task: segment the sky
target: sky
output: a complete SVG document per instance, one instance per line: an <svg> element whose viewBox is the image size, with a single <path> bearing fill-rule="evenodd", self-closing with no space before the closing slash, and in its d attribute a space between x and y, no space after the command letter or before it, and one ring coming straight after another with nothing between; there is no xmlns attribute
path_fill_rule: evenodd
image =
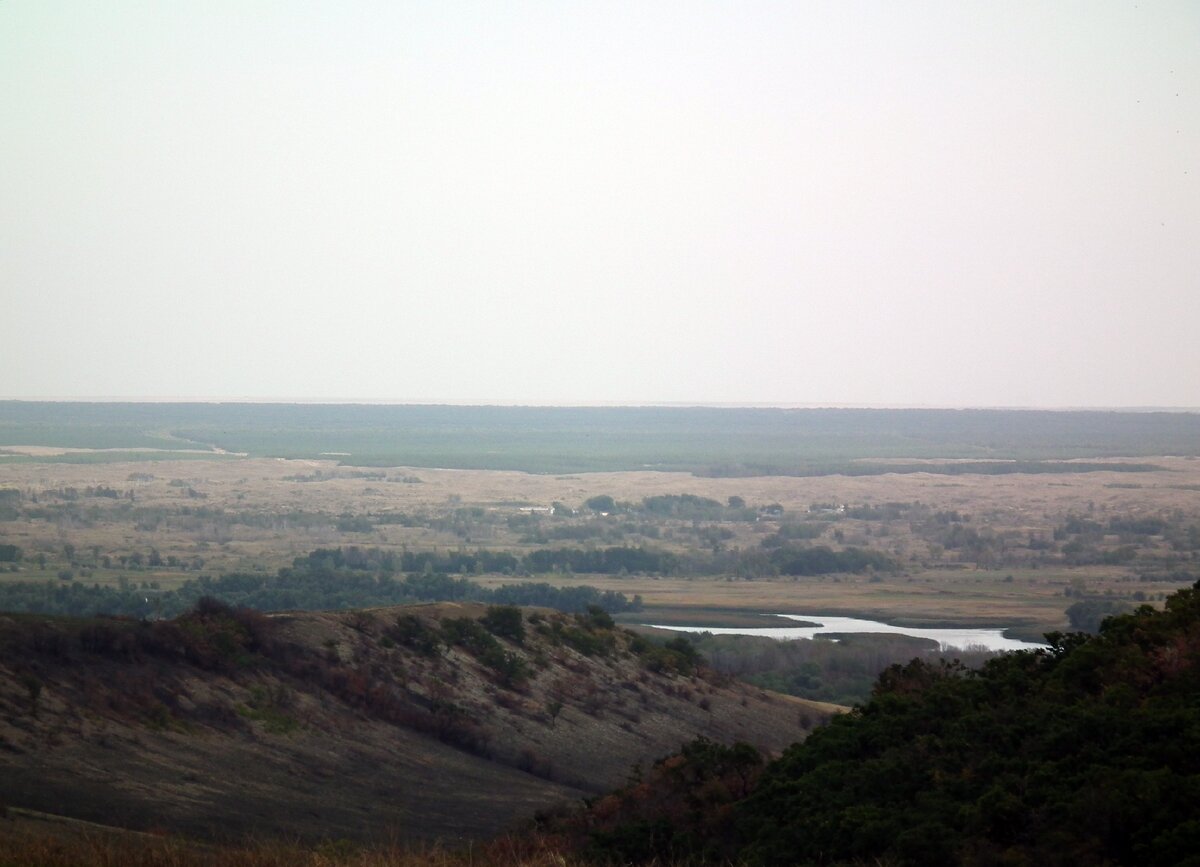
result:
<svg viewBox="0 0 1200 867"><path fill-rule="evenodd" d="M553 403L702 403L828 405L1200 407L1200 3L1181 2L753 2L337 2L0 0L0 396L12 398L188 398Z"/></svg>

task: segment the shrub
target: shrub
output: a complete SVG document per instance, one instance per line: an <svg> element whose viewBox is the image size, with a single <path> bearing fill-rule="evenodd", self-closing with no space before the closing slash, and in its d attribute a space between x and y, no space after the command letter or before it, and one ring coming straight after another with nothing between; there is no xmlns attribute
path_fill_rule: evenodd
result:
<svg viewBox="0 0 1200 867"><path fill-rule="evenodd" d="M480 621L484 627L494 635L511 640L517 644L524 644L525 630L521 610L515 606L509 605L490 605Z"/></svg>
<svg viewBox="0 0 1200 867"><path fill-rule="evenodd" d="M384 641L391 641L425 656L433 656L440 652L443 642L439 633L420 618L411 614L403 614L398 617L393 627L387 630L384 635Z"/></svg>
<svg viewBox="0 0 1200 867"><path fill-rule="evenodd" d="M585 656L608 656L615 648L615 641L612 632L597 633L586 629L556 624L555 636L563 643Z"/></svg>
<svg viewBox="0 0 1200 867"><path fill-rule="evenodd" d="M638 644L635 652L639 652L647 669L660 673L664 672L688 675L693 674L702 660L699 650L684 636L680 635L667 641L661 646L655 646L647 642Z"/></svg>
<svg viewBox="0 0 1200 867"><path fill-rule="evenodd" d="M468 617L450 618L441 620L442 634L448 644L462 647L477 658L483 653L499 646L495 638L477 621Z"/></svg>
<svg viewBox="0 0 1200 867"><path fill-rule="evenodd" d="M480 653L479 660L496 674L500 684L506 687L516 687L525 682L530 674L530 670L524 659L519 655L506 650L497 645Z"/></svg>
<svg viewBox="0 0 1200 867"><path fill-rule="evenodd" d="M590 630L611 630L616 626L612 617L601 607L591 603L586 610L586 614L576 615L576 619L581 625Z"/></svg>

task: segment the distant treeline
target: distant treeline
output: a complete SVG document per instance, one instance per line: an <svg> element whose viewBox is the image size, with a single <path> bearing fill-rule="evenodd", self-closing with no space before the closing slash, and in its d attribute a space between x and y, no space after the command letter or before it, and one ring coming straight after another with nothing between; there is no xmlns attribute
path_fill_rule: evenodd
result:
<svg viewBox="0 0 1200 867"><path fill-rule="evenodd" d="M398 552L353 546L318 550L308 556L326 568L377 571L385 573L405 572L541 574L551 573L671 575L675 574L768 573L791 576L812 576L837 573L860 573L868 571L893 571L899 568L899 563L881 552L853 547L837 551L826 546L800 547L789 545L775 548L766 554L755 549L726 551L711 555L692 551L685 557L671 552L640 546L616 546L600 548L563 547L538 549L521 556L502 551Z"/></svg>
<svg viewBox="0 0 1200 867"><path fill-rule="evenodd" d="M386 574L426 572L461 574L476 573L526 574L556 572L571 572L604 574L635 573L670 573L678 567L679 558L670 553L639 547L613 547L598 549L559 548L535 550L521 557L507 552L486 550L434 552L400 552L354 546L315 550L308 557L309 568L340 569L381 572Z"/></svg>
<svg viewBox="0 0 1200 867"><path fill-rule="evenodd" d="M989 460L985 461L960 461L917 463L899 463L876 461L833 462L790 465L718 465L698 474L720 478L725 477L735 478L762 475L779 475L809 477L836 475L861 476L926 473L940 475L984 474L989 475L1024 474L1067 474L1097 472L1118 472L1137 473L1158 471L1164 467L1148 463L1033 460Z"/></svg>
<svg viewBox="0 0 1200 867"><path fill-rule="evenodd" d="M726 475L910 472L1080 472L1082 465L1032 463L1115 456L1195 455L1200 441L1200 414L1181 412L1041 411L916 409L640 407L510 407L359 405L65 403L2 401L0 405L0 443L92 448L172 449L176 452L120 453L120 460L195 457L179 449L212 447L256 457L321 459L336 451L344 464L359 466L506 469L546 473L656 469ZM979 462L973 468L940 462L931 466L883 464L882 460L963 459ZM112 460L113 452L15 459L11 460ZM1022 467L981 461L986 457L1031 462ZM795 455L805 454L807 462L798 466ZM875 464L857 464L858 459L875 459Z"/></svg>
<svg viewBox="0 0 1200 867"><path fill-rule="evenodd" d="M266 611L285 610L333 610L434 601L466 601L546 607L567 612L582 612L595 605L610 613L640 610L642 598L586 586L559 588L543 583L529 582L491 589L466 579L431 571L401 575L367 565L342 549L318 550L273 574L235 573L213 578L206 575L186 582L177 589L162 591L145 586L106 587L76 583L22 582L0 584L0 611L80 616L104 614L144 618L176 616L192 608L204 596L232 605Z"/></svg>
<svg viewBox="0 0 1200 867"><path fill-rule="evenodd" d="M575 613L595 604L612 613L640 609L640 596L629 600L625 595L588 586L558 588L545 583L527 582L489 589L459 575L488 573L674 574L700 572L758 575L814 576L842 572L893 571L900 564L880 552L851 547L838 551L822 546L804 548L785 546L769 551L733 551L687 556L640 547L540 549L519 557L503 551L397 552L351 546L316 550L272 574L255 572L192 578L174 590L163 591L146 582L138 586L125 579L118 588L78 582L14 582L0 584L0 611L72 615L174 616L188 609L206 595L230 604L263 610L328 610L429 601L469 600L499 604L537 605Z"/></svg>

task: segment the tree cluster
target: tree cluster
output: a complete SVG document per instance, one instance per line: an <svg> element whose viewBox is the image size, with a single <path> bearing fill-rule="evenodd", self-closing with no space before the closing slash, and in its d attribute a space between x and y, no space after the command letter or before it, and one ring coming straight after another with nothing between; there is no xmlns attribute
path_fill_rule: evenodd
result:
<svg viewBox="0 0 1200 867"><path fill-rule="evenodd" d="M871 702L817 730L758 773L754 762L692 745L676 758L660 762L650 780L638 780L563 825L580 848L604 858L765 865L867 864L962 865L1195 864L1200 845L1196 806L1200 801L1200 583L1169 598L1162 612L1148 607L1104 621L1098 635L1050 634L1050 649L1006 654L973 671L956 664L918 661L890 667L877 681ZM730 788L743 779L745 793Z"/></svg>

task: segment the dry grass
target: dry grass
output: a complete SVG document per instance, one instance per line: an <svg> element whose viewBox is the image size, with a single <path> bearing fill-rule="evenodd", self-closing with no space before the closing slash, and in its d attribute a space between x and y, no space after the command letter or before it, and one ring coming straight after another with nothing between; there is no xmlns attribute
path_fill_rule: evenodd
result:
<svg viewBox="0 0 1200 867"><path fill-rule="evenodd" d="M556 501L579 507L587 497L605 493L631 503L653 495L690 493L723 501L736 494L752 504L780 503L793 515L815 502L859 503L920 502L936 510L956 510L996 532L1048 534L1067 514L1092 511L1098 515L1196 514L1200 459L1154 458L1163 471L1148 473L1089 473L1074 475L898 475L806 478L774 477L712 479L683 473L633 472L549 476L516 472L398 468L382 471L340 467L331 461L246 459L125 463L0 465L0 486L34 494L66 487L105 486L134 494L137 509L200 507L243 513L282 515L292 512L363 515L393 512L443 514L462 507L480 507L496 520L478 522L467 537L426 527L380 526L370 533L339 532L334 525L254 527L236 523L223 533L139 526L133 521L100 518L90 525L38 520L0 523L0 543L14 543L28 552L49 551L50 563L40 572L27 559L20 574L0 573L0 581L55 577L65 542L84 552L95 546L109 553L157 550L165 557L204 557L204 573L279 567L319 546L359 545L418 550L485 546L521 551L529 547L504 522L523 505L547 506ZM648 604L760 611L846 613L1007 625L1022 620L1048 629L1062 626L1063 587L1081 576L1095 591L1118 590L1124 571L1101 567L1031 571L932 570L871 584L861 579L798 582L654 581L583 576L576 581L642 595ZM896 556L928 559L928 547L900 525L886 537L867 536L868 529L846 521L846 543L878 548ZM726 524L734 534L727 547L754 548L770 528L766 524ZM138 572L130 578L170 588L196 574L163 568ZM654 544L670 549L695 544L690 538L665 536ZM119 571L98 569L87 582L116 583ZM1146 592L1170 591L1175 586L1139 586Z"/></svg>
<svg viewBox="0 0 1200 867"><path fill-rule="evenodd" d="M503 837L460 850L436 845L410 846L359 847L344 841L333 841L310 848L279 841L223 846L132 832L21 810L10 810L8 818L0 818L0 867L206 867L494 867L574 867L581 862L561 854L555 839Z"/></svg>
<svg viewBox="0 0 1200 867"><path fill-rule="evenodd" d="M746 741L773 755L807 732L801 720L825 717L829 709L800 699L786 700L716 675L674 673L672 661L648 654L620 633L588 632L573 617L542 611L526 622L524 641L495 645L522 662L523 674L512 681L464 641L433 653L405 639L421 630L395 628L414 617L446 641L441 620L484 615L483 604L442 603L367 612L293 614L270 618L211 610L208 619L148 626L3 618L4 648L0 660L0 802L127 827L163 829L196 838L226 840L258 835L315 842L327 836L374 842L488 839L534 816L623 784L634 764L648 764L699 734L719 742Z"/></svg>
<svg viewBox="0 0 1200 867"><path fill-rule="evenodd" d="M1027 626L1038 632L1065 628L1064 610L1071 600L1064 597L1064 589L1082 573L1087 575L1086 584L1092 590L1135 587L1146 592L1174 592L1179 584L1146 582L1130 585L1121 570L1096 568L1092 570L1059 571L971 570L960 572L920 572L907 576L872 578L861 576L743 581L720 578L657 578L596 576L548 576L550 582L562 586L585 584L643 597L647 609L639 614L620 617L626 624L658 622L669 624L749 626L777 625L744 615L770 613L859 616L904 625L936 624L981 627ZM477 579L484 585L495 586L517 580L498 575Z"/></svg>

